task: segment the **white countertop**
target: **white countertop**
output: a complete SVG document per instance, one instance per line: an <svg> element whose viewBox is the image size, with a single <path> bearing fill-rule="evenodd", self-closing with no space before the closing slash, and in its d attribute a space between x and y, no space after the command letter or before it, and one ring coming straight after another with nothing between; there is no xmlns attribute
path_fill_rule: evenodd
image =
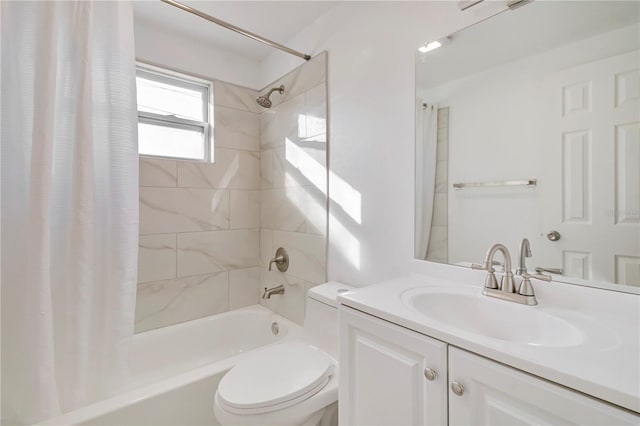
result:
<svg viewBox="0 0 640 426"><path fill-rule="evenodd" d="M516 305L524 309L542 309L555 313L560 313L567 319L589 330L588 337L578 345L559 347L544 347L511 342L480 335L436 321L407 306L401 299L402 294L418 287L433 286L475 287L481 294L484 275L475 271L462 272L453 276L424 275L410 275L369 286L338 296L342 304L519 369L620 406L640 413L640 296L567 284L533 282L539 306ZM514 303L505 301L497 301L501 303Z"/></svg>

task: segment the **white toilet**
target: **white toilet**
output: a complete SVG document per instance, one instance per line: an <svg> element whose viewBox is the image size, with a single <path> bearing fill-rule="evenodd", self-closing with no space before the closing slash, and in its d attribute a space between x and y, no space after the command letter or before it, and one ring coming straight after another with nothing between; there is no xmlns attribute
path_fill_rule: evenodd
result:
<svg viewBox="0 0 640 426"><path fill-rule="evenodd" d="M222 425L287 425L296 426L337 425L338 373L338 328L337 295L354 288L335 282L330 282L310 289L307 298L306 315L301 339L263 348L237 364L221 379L214 400L214 415Z"/></svg>

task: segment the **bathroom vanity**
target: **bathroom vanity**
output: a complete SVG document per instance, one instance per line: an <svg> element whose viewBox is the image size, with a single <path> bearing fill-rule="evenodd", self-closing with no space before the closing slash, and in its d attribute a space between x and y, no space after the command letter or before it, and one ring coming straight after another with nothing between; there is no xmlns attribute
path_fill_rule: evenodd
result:
<svg viewBox="0 0 640 426"><path fill-rule="evenodd" d="M640 297L634 295L569 285L536 284L539 306L527 306L482 295L482 274L465 270L462 281L436 275L412 275L364 288L340 297L341 368L340 385L340 425L501 424L640 424L640 368L639 333Z"/></svg>
<svg viewBox="0 0 640 426"><path fill-rule="evenodd" d="M416 131L414 257L421 273L372 286L342 296L340 411L342 425L387 424L640 424L640 199L639 195L640 85L640 10L637 2L592 2L509 3L503 12L454 33L430 40L416 52ZM476 2L461 13L481 13L484 2ZM502 271L506 278L499 283L493 271ZM519 257L508 255L519 245ZM469 270L470 266L489 273Z"/></svg>

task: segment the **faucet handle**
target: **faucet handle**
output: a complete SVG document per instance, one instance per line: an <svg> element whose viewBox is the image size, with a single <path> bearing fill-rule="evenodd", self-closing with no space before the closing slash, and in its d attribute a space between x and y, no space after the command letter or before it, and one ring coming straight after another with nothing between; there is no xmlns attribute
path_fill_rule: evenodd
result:
<svg viewBox="0 0 640 426"><path fill-rule="evenodd" d="M552 274L562 275L563 273L563 269L561 268L554 268L540 267L536 267L535 270L537 273L542 274L540 273L546 272Z"/></svg>
<svg viewBox="0 0 640 426"><path fill-rule="evenodd" d="M486 278L484 287L488 289L499 289L499 287L495 274L494 275L495 269L489 264L482 265L476 264L472 264L471 267L472 269L481 270L486 270L488 273Z"/></svg>
<svg viewBox="0 0 640 426"><path fill-rule="evenodd" d="M495 270L492 265L488 265L486 264L482 265L478 264L472 264L471 267L472 269L477 270L485 270L491 273L495 272Z"/></svg>
<svg viewBox="0 0 640 426"><path fill-rule="evenodd" d="M525 272L520 275L524 278L523 279L518 290L519 294L527 296L533 296L534 294L533 287L531 283L530 279L535 279L548 282L552 281L552 277L547 275L537 274L530 274Z"/></svg>
<svg viewBox="0 0 640 426"><path fill-rule="evenodd" d="M280 272L286 272L288 268L289 264L289 256L284 248L281 247L276 250L275 257L271 259L268 266L268 270L271 271L272 265L274 262L277 268Z"/></svg>
<svg viewBox="0 0 640 426"><path fill-rule="evenodd" d="M521 274L523 279L518 290L518 294L526 296L534 296L534 291L530 279L536 279L549 282L552 281L552 277L546 275L530 274L526 272Z"/></svg>
<svg viewBox="0 0 640 426"><path fill-rule="evenodd" d="M531 279L531 278L543 281L550 282L552 281L552 277L550 275L538 274L530 274L526 272L521 275L525 279Z"/></svg>
<svg viewBox="0 0 640 426"><path fill-rule="evenodd" d="M493 271L493 269L491 269L488 273L486 278L485 281L484 287L487 289L499 289L500 287L498 284L496 277Z"/></svg>

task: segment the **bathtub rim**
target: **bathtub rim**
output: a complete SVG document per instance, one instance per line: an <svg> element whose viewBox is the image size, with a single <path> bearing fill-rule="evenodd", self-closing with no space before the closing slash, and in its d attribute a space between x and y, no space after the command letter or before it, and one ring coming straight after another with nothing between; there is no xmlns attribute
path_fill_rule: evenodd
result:
<svg viewBox="0 0 640 426"><path fill-rule="evenodd" d="M230 369L238 362L254 353L254 351L274 345L300 339L302 327L265 307L258 304L244 307L230 311L143 332L136 335L166 331L166 328L178 329L196 325L202 322L212 321L215 317L243 311L257 311L274 315L278 321L285 325L288 330L287 335L276 341L239 354L218 360L206 365L194 368L140 387L128 389L125 384L122 393L104 399L34 424L31 426L74 425L100 417L109 413L149 399L209 377L224 373ZM212 411L213 409L213 393L212 395Z"/></svg>
<svg viewBox="0 0 640 426"><path fill-rule="evenodd" d="M274 314L281 318L286 325L292 325L297 327L301 327L300 325L284 317L261 304L254 304L223 312L214 314L199 318L183 321L178 323L147 330L132 334L134 339L137 336L151 336L173 330L179 330L191 326L195 326L228 316L232 316L237 313L254 311L262 313Z"/></svg>

